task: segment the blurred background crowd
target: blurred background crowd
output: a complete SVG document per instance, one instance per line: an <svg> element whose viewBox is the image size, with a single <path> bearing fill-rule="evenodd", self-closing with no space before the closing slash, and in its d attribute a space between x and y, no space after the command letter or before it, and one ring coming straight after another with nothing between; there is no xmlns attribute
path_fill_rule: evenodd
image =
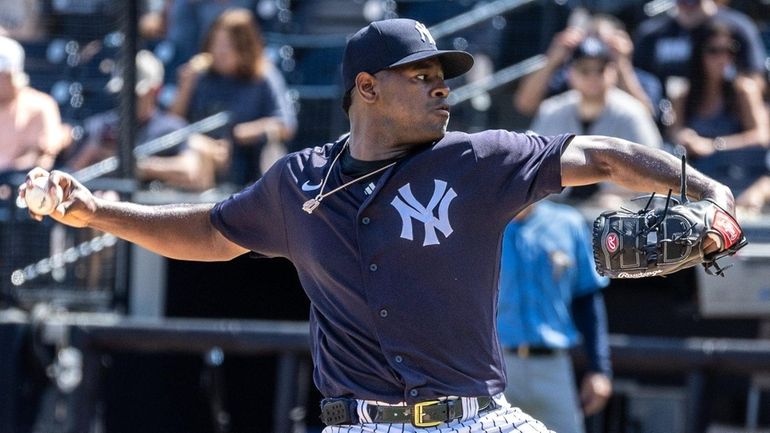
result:
<svg viewBox="0 0 770 433"><path fill-rule="evenodd" d="M552 135L566 132L616 136L687 157L693 166L732 187L751 242L763 246L770 240L770 228L765 213L770 196L770 92L768 88L770 44L770 0L251 0L0 0L0 304L0 308L46 308L149 316L307 320L307 305L288 262L240 260L227 264L198 264L157 260L97 232L68 230L49 221L33 224L15 202L15 188L32 166L68 170L105 196L122 196L146 203L217 200L256 180L275 160L291 151L327 143L346 131L347 120L341 106L340 65L346 37L371 21L397 17L414 18L427 25L440 46L473 52L477 63L467 75L451 81L452 129L470 131L498 128ZM104 392L101 432L270 431L272 393L259 394L275 373L274 359L229 358L227 376L218 383L201 358L126 355L110 358L103 379L121 392ZM668 338L770 338L770 254L763 248L717 284L690 269L670 278L611 283L605 294L610 333ZM604 410L586 420L589 431L645 432L770 431L770 381L766 375L720 369L706 373L662 366L646 374L616 365L615 395ZM55 405L67 394L49 383L55 352L19 342L0 365L13 366L0 382L12 387L0 409L0 431L75 432ZM607 185L569 189L554 200L577 206L590 219L593 209L625 206L635 194ZM310 392L309 416L297 415L293 428L317 429ZM219 393L225 388L231 397L225 410ZM154 284L163 295L141 294ZM148 415L139 420L127 401ZM141 395L144 405L126 397ZM723 294L726 287L740 294Z"/></svg>

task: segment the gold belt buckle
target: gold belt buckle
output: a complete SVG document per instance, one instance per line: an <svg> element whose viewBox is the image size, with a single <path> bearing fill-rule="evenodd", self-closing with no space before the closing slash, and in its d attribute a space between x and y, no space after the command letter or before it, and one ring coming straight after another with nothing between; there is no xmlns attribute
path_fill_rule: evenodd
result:
<svg viewBox="0 0 770 433"><path fill-rule="evenodd" d="M413 424L417 427L429 427L436 426L442 423L444 421L432 421L424 422L422 418L426 415L423 412L423 407L428 406L433 406L441 402L437 400L433 400L414 404L414 417Z"/></svg>

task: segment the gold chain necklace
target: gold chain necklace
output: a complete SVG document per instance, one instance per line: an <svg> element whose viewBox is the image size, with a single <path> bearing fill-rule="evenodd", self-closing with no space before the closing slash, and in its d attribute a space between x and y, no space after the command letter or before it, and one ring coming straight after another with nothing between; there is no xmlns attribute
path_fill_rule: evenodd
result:
<svg viewBox="0 0 770 433"><path fill-rule="evenodd" d="M371 172L354 179L326 193L322 193L324 189L334 165L345 150L348 145L349 139L345 141L345 142L341 150L334 158L320 187L318 195L314 198L308 200L303 204L302 209L310 215L320 204L323 199L357 182L381 172L395 165L399 161L394 161Z"/></svg>

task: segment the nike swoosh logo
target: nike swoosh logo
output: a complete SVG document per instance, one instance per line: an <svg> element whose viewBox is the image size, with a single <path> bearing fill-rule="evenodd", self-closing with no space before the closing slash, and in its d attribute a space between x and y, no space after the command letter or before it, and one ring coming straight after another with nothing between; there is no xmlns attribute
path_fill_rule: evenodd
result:
<svg viewBox="0 0 770 433"><path fill-rule="evenodd" d="M304 191L313 191L319 189L321 186L321 184L311 185L308 180L300 188Z"/></svg>

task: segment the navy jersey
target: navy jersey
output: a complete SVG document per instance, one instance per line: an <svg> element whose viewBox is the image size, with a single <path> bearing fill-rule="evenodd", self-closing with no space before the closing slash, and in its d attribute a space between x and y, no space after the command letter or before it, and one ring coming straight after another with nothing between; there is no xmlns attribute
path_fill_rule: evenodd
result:
<svg viewBox="0 0 770 433"><path fill-rule="evenodd" d="M572 136L541 137L498 130L471 134L451 132L435 144L416 150L385 171L373 188L356 183L325 198L312 215L301 210L304 202L316 196L333 158L342 150L342 141L294 153L277 162L258 182L212 208L211 221L228 239L261 255L286 257L295 264L302 285L311 301L310 321L315 384L325 397L342 396L391 402L418 402L441 396L482 396L495 394L504 390L503 362L495 325L501 240L504 227L519 210L548 194L561 191L560 153ZM325 193L353 179L340 172L339 162L332 167Z"/></svg>

